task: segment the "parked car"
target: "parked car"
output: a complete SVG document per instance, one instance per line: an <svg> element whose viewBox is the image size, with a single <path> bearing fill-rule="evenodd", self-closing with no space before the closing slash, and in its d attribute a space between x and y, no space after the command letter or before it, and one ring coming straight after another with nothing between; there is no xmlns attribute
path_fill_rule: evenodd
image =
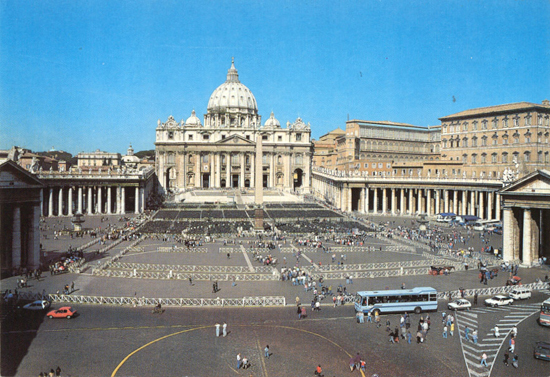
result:
<svg viewBox="0 0 550 377"><path fill-rule="evenodd" d="M77 311L74 309L70 307L62 307L56 310L53 310L47 313L48 318L65 318L69 319L75 316L75 315Z"/></svg>
<svg viewBox="0 0 550 377"><path fill-rule="evenodd" d="M514 301L512 297L503 295L497 295L489 299L485 300L485 305L493 307L498 307L507 305L511 305Z"/></svg>
<svg viewBox="0 0 550 377"><path fill-rule="evenodd" d="M49 308L50 306L50 302L46 300L39 300L32 302L23 306L22 309L29 310L37 311L38 310L44 310Z"/></svg>
<svg viewBox="0 0 550 377"><path fill-rule="evenodd" d="M471 306L471 302L465 299L458 299L448 304L448 309L451 310L470 310Z"/></svg>
<svg viewBox="0 0 550 377"><path fill-rule="evenodd" d="M534 351L534 358L543 360L548 361L550 361L550 343L548 342L538 342L535 344Z"/></svg>
<svg viewBox="0 0 550 377"><path fill-rule="evenodd" d="M509 294L509 296L513 298L515 300L524 299L530 299L532 294L530 289L523 287L515 287Z"/></svg>

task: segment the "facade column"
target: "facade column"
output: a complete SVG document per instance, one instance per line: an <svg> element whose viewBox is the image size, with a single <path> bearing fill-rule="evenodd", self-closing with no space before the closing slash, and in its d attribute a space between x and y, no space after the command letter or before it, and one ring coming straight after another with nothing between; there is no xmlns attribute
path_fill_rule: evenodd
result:
<svg viewBox="0 0 550 377"><path fill-rule="evenodd" d="M444 205L445 213L449 213L449 191L446 189L444 189Z"/></svg>
<svg viewBox="0 0 550 377"><path fill-rule="evenodd" d="M387 213L387 190L388 189L384 188L382 190L382 213L385 214Z"/></svg>
<svg viewBox="0 0 550 377"><path fill-rule="evenodd" d="M419 214L422 213L422 203L423 191L422 189L418 189L417 194L417 211Z"/></svg>
<svg viewBox="0 0 550 377"><path fill-rule="evenodd" d="M13 208L12 236L12 267L19 268L21 265L21 215L20 206L16 204Z"/></svg>
<svg viewBox="0 0 550 377"><path fill-rule="evenodd" d="M391 214L394 215L395 215L396 211L396 201L395 188L391 188Z"/></svg>
<svg viewBox="0 0 550 377"><path fill-rule="evenodd" d="M369 195L370 195L369 191L370 191L368 187L366 187L365 190L365 203L364 201L365 207L365 213L369 213Z"/></svg>
<svg viewBox="0 0 550 377"><path fill-rule="evenodd" d="M120 205L121 200L120 191L121 193L121 188L120 186L116 186L115 191L115 195L116 205L115 203L116 208L115 212L116 214L120 214L121 212L120 207L121 209L121 203ZM198 180L198 177L197 178Z"/></svg>
<svg viewBox="0 0 550 377"><path fill-rule="evenodd" d="M221 186L221 157L220 153L216 153L215 155L216 175L216 188L220 188Z"/></svg>
<svg viewBox="0 0 550 377"><path fill-rule="evenodd" d="M44 190L46 189L40 189L40 202L41 204L40 208L41 212L40 215L43 216L44 216Z"/></svg>
<svg viewBox="0 0 550 377"><path fill-rule="evenodd" d="M243 188L245 187L245 182L244 184L245 178L245 158L246 158L245 154L241 154L241 166L240 183L240 187Z"/></svg>
<svg viewBox="0 0 550 377"><path fill-rule="evenodd" d="M32 225L29 231L29 237L28 235L29 244L27 252L27 268L34 269L40 267L40 222L39 224L40 216L40 211L39 204L35 203L32 210L30 222Z"/></svg>
<svg viewBox="0 0 550 377"><path fill-rule="evenodd" d="M409 194L408 207L408 211L409 215L412 215L414 210L413 203L413 190L415 189L409 188Z"/></svg>
<svg viewBox="0 0 550 377"><path fill-rule="evenodd" d="M102 187L100 186L98 186L97 191L97 213L99 214L103 214L103 208L102 191Z"/></svg>
<svg viewBox="0 0 550 377"><path fill-rule="evenodd" d="M378 212L379 205L378 200L378 188L374 188L373 208L373 213L377 214Z"/></svg>
<svg viewBox="0 0 550 377"><path fill-rule="evenodd" d="M123 185L121 188L121 214L125 214L125 188Z"/></svg>
<svg viewBox="0 0 550 377"><path fill-rule="evenodd" d="M48 216L51 217L53 216L53 188L50 188L49 190L49 194L48 211Z"/></svg>
<svg viewBox="0 0 550 377"><path fill-rule="evenodd" d="M427 215L430 216L432 215L432 205L431 201L432 201L431 195L432 191L431 189L427 189L427 206L426 212L427 210Z"/></svg>
<svg viewBox="0 0 550 377"><path fill-rule="evenodd" d="M92 213L93 207L93 199L92 190L92 186L90 186L88 187L87 204L87 209L88 215L91 215Z"/></svg>
<svg viewBox="0 0 550 377"><path fill-rule="evenodd" d="M58 197L58 216L63 216L63 188L61 187L59 188Z"/></svg>
<svg viewBox="0 0 550 377"><path fill-rule="evenodd" d="M270 159L269 157L270 163L270 167L269 165L270 173L270 178L271 186L269 187L274 187L276 186L275 181L275 155L272 153L270 153ZM351 210L351 205L350 207L350 212Z"/></svg>
<svg viewBox="0 0 550 377"><path fill-rule="evenodd" d="M495 219L497 220L501 220L501 206L500 193L497 192L495 196L496 207L495 210Z"/></svg>
<svg viewBox="0 0 550 377"><path fill-rule="evenodd" d="M462 209L462 215L466 215L468 214L467 207L467 202L468 192L467 190L463 190L462 193L462 203L461 201Z"/></svg>
<svg viewBox="0 0 550 377"><path fill-rule="evenodd" d="M107 214L112 214L112 188L111 186L107 186L106 191L107 189Z"/></svg>
<svg viewBox="0 0 550 377"><path fill-rule="evenodd" d="M227 187L233 187L232 184L231 165L231 153L228 153L227 162L227 166L226 170L227 174Z"/></svg>
<svg viewBox="0 0 550 377"><path fill-rule="evenodd" d="M135 214L139 214L139 197L140 199L139 190L139 186L136 186L135 189Z"/></svg>
<svg viewBox="0 0 550 377"><path fill-rule="evenodd" d="M141 197L140 206L140 211L142 214L145 210L145 188L140 188L140 199Z"/></svg>
<svg viewBox="0 0 550 377"><path fill-rule="evenodd" d="M532 224L533 222L531 210L530 208L523 208L523 243L522 263L530 266L532 263L533 251L533 244L532 240L535 238L532 232Z"/></svg>
<svg viewBox="0 0 550 377"><path fill-rule="evenodd" d="M68 207L68 215L71 216L73 215L73 188L71 185L68 190L68 199L67 203Z"/></svg>
<svg viewBox="0 0 550 377"><path fill-rule="evenodd" d="M78 214L82 214L83 213L82 210L82 190L83 190L82 186L80 186L78 187L77 196L78 196L77 201L78 206L77 211Z"/></svg>

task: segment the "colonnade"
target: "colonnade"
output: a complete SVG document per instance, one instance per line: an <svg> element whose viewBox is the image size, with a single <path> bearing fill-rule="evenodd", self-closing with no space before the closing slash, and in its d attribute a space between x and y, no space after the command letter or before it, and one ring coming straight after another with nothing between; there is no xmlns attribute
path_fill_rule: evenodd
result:
<svg viewBox="0 0 550 377"><path fill-rule="evenodd" d="M106 186L93 186L70 186L48 187L41 190L41 200L43 204L41 207L41 215L50 217L55 216L71 216L77 213L82 214L124 214L128 212L141 213L145 210L145 189L138 186L126 186L122 185Z"/></svg>
<svg viewBox="0 0 550 377"><path fill-rule="evenodd" d="M504 241L503 260L514 261L520 260L525 265L529 266L536 262L540 256L550 257L550 209L544 208L535 208L528 206L514 207L510 206L506 206L503 211L503 227Z"/></svg>
<svg viewBox="0 0 550 377"><path fill-rule="evenodd" d="M497 188L475 188L471 187L463 188L438 187L417 185L417 187L401 187L383 186L379 183L366 186L357 184L327 180L314 179L313 191L320 198L334 205L342 211L357 211L361 213L370 214L413 215L423 213L432 216L442 213L453 213L457 215L473 215L483 219L501 219L501 204L500 195Z"/></svg>

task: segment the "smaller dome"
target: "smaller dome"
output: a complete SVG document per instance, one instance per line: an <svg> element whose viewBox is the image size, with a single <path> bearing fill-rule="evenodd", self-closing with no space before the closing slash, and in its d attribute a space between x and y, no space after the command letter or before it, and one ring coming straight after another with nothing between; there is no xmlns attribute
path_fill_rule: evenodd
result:
<svg viewBox="0 0 550 377"><path fill-rule="evenodd" d="M196 115L195 110L193 110L190 117L186 120L185 125L188 126L200 126L202 125L200 120Z"/></svg>
<svg viewBox="0 0 550 377"><path fill-rule="evenodd" d="M264 127L276 128L280 128L280 122L274 117L274 113L272 111L269 119L267 119L264 125Z"/></svg>

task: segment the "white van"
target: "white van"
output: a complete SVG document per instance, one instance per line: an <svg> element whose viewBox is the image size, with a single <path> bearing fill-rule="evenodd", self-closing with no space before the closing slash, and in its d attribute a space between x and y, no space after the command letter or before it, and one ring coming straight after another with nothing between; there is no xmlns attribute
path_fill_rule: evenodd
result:
<svg viewBox="0 0 550 377"><path fill-rule="evenodd" d="M509 294L509 296L513 298L514 300L523 299L530 299L532 294L530 289L523 287L515 287Z"/></svg>

